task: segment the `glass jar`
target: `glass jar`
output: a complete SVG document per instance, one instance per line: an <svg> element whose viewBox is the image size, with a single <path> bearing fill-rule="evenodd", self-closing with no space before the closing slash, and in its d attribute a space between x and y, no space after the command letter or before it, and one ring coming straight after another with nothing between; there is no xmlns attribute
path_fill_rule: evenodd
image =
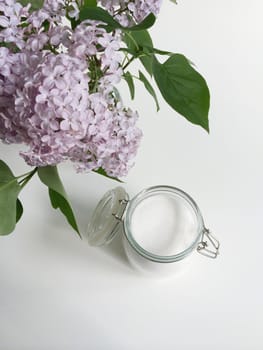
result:
<svg viewBox="0 0 263 350"><path fill-rule="evenodd" d="M143 190L130 200L128 195L122 187L118 187L107 192L96 207L89 223L87 231L89 243L94 246L101 246L110 243L120 229L121 231L124 248L127 256L132 265L140 270L155 274L160 273L168 274L180 270L190 261L196 251L210 258L216 258L219 253L219 242L205 226L201 212L194 200L185 192L177 188L169 186L155 186Z"/></svg>

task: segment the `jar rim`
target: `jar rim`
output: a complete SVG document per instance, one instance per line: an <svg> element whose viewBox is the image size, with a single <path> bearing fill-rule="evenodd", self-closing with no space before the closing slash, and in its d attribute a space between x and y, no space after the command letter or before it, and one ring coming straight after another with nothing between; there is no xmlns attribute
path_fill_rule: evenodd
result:
<svg viewBox="0 0 263 350"><path fill-rule="evenodd" d="M136 252L140 255L149 260L160 263L170 263L175 262L181 260L190 254L197 246L200 241L201 236L205 228L204 223L203 217L200 210L198 206L192 197L181 189L172 186L162 185L157 185L159 186L154 186L144 189L137 194L128 204L126 208L125 216L124 220L124 232L125 236L129 243ZM133 212L137 205L147 198L149 194L157 193L160 192L164 192L171 193L175 194L185 200L191 207L194 211L197 220L198 226L197 231L197 235L193 242L187 248L180 252L176 254L170 255L159 255L151 252L142 247L136 240L133 235L130 228L131 226L131 221Z"/></svg>

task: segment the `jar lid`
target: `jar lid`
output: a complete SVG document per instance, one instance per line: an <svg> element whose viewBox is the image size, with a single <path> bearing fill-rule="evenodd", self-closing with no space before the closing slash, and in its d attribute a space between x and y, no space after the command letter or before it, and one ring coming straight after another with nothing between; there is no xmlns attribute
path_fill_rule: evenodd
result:
<svg viewBox="0 0 263 350"><path fill-rule="evenodd" d="M116 187L105 194L100 201L94 211L88 225L87 230L87 235L89 244L93 246L101 246L110 243L115 236L119 229L122 222L122 217L129 199L128 195L125 190L121 187Z"/></svg>

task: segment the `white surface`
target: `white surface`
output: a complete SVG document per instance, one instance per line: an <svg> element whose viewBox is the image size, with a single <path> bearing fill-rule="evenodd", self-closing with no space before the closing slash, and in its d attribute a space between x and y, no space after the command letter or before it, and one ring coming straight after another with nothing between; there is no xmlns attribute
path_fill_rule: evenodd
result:
<svg viewBox="0 0 263 350"><path fill-rule="evenodd" d="M162 102L160 114L156 114L150 97L140 88L136 102L141 116L141 125L145 135L135 167L127 178L125 187L131 196L143 188L161 183L185 189L197 202L209 227L220 239L222 246L220 257L215 261L197 255L195 266L182 276L168 280L153 280L143 278L130 269L118 239L105 249L90 248L84 240L80 241L68 227L61 216L49 207L46 189L35 178L22 195L25 213L14 234L0 238L0 350L119 350L166 349L197 350L263 350L263 305L262 258L263 241L262 230L263 127L262 108L263 49L262 2L258 0L199 1L189 0L181 1L177 7L165 0L156 28L152 31L156 47L186 54L206 77L211 90L212 100L210 117L211 135L207 135L200 128L189 125ZM116 186L114 182L95 175L75 175L70 165L62 165L61 173L84 230L92 210L106 190ZM27 168L17 157L16 148L1 146L1 157L9 163L18 175Z"/></svg>

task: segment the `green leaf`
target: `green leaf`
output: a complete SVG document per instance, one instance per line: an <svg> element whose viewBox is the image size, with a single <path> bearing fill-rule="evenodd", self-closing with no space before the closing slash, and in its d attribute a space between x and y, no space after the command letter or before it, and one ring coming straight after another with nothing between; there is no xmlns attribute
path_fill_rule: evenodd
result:
<svg viewBox="0 0 263 350"><path fill-rule="evenodd" d="M16 224L17 210L17 198L20 191L20 187L16 179L8 166L0 159L0 235L6 235L10 233L14 230Z"/></svg>
<svg viewBox="0 0 263 350"><path fill-rule="evenodd" d="M62 195L56 191L55 191L50 188L49 189L49 195L51 203L54 209L60 209L66 218L68 222L71 226L78 234L81 237L77 223L72 209L67 199Z"/></svg>
<svg viewBox="0 0 263 350"><path fill-rule="evenodd" d="M56 166L47 166L38 168L38 173L39 177L43 184L45 184L49 189L49 194L52 206L56 209L59 208L66 218L68 222L76 232L80 235L80 234L74 214L69 202L65 191L63 185L61 181Z"/></svg>
<svg viewBox="0 0 263 350"><path fill-rule="evenodd" d="M161 50L153 47L147 46L149 45L144 45L144 51L150 53L155 53L159 55L166 55L170 56L174 54L174 53L167 51Z"/></svg>
<svg viewBox="0 0 263 350"><path fill-rule="evenodd" d="M96 7L97 5L97 1L95 0L84 0L83 8L84 7L86 6L91 7Z"/></svg>
<svg viewBox="0 0 263 350"><path fill-rule="evenodd" d="M44 0L31 0L33 1L27 0L20 0L19 2L24 6L25 6L29 3L31 3L31 10L37 10L41 8L42 8Z"/></svg>
<svg viewBox="0 0 263 350"><path fill-rule="evenodd" d="M152 76L152 69L153 59L151 55L150 56L146 54L149 50L153 48L153 43L150 35L147 30L140 30L142 31L127 32L124 37L124 40L129 50L135 54L133 55L138 55L144 67L148 73Z"/></svg>
<svg viewBox="0 0 263 350"><path fill-rule="evenodd" d="M113 87L112 96L115 100L116 102L116 100L119 101L121 100L121 96L119 91L114 85Z"/></svg>
<svg viewBox="0 0 263 350"><path fill-rule="evenodd" d="M85 6L87 7L83 7L80 11L79 16L80 21L82 21L88 19L101 21L108 25L109 32L111 30L112 30L123 27L108 13L108 12L103 9L99 7Z"/></svg>
<svg viewBox="0 0 263 350"><path fill-rule="evenodd" d="M141 23L132 27L124 28L123 26L122 28L127 31L141 31L149 28L153 26L156 20L156 18L153 13L150 13Z"/></svg>
<svg viewBox="0 0 263 350"><path fill-rule="evenodd" d="M139 78L143 83L146 89L154 99L156 104L157 111L159 111L160 107L159 106L158 100L155 92L151 84L150 83L141 71L139 71Z"/></svg>
<svg viewBox="0 0 263 350"><path fill-rule="evenodd" d="M205 130L209 132L208 111L209 113L210 97L209 90L204 79L189 63L186 57L180 54L173 54L167 61L162 64L158 62L156 57L153 62L153 71L154 77L162 95L168 104L175 110L192 123L202 126Z"/></svg>
<svg viewBox="0 0 263 350"><path fill-rule="evenodd" d="M129 73L131 72L125 72L123 75L124 78L128 85L132 101L134 99L135 93L135 88L133 78L131 74Z"/></svg>
<svg viewBox="0 0 263 350"><path fill-rule="evenodd" d="M96 20L101 21L107 25L106 27L107 31L112 31L116 29L121 29L124 31L138 31L149 28L154 24L156 19L154 15L152 13L147 16L140 24L128 28L124 27L117 21L105 10L99 7L87 6L80 8L79 19L80 21L87 20L85 19Z"/></svg>
<svg viewBox="0 0 263 350"><path fill-rule="evenodd" d="M118 182L122 183L124 182L119 179L115 177L109 176L103 168L98 168L100 169L94 170L92 171L94 172L101 175L113 180L117 181Z"/></svg>
<svg viewBox="0 0 263 350"><path fill-rule="evenodd" d="M16 224L19 221L22 216L23 212L23 207L21 202L17 197L16 206Z"/></svg>

